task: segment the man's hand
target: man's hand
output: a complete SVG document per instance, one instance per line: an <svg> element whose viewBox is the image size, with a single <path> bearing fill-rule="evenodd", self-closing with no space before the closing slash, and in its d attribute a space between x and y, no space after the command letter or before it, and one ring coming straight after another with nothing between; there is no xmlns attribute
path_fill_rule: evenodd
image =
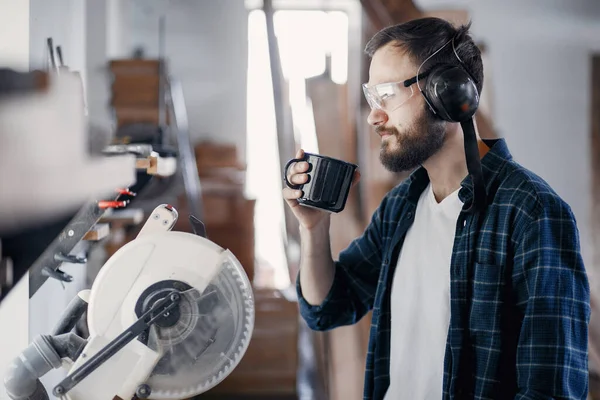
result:
<svg viewBox="0 0 600 400"><path fill-rule="evenodd" d="M329 212L312 208L301 206L297 199L302 196L302 191L285 187L283 190L283 196L289 206L303 228L310 231L324 222L329 221L330 216ZM293 184L300 185L308 182L308 177L307 173L309 166L307 162L302 161L292 164L289 169L287 179ZM355 185L360 179L360 172L356 169L353 179L352 185ZM296 154L296 158L300 159L304 157L304 152L301 148Z"/></svg>

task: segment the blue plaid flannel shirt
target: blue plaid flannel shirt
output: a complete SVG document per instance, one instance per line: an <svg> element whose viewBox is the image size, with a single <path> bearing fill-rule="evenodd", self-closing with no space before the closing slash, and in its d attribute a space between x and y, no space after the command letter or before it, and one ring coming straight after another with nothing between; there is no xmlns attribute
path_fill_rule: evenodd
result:
<svg viewBox="0 0 600 400"><path fill-rule="evenodd" d="M451 316L444 361L443 399L585 399L588 391L588 325L590 316L589 285L580 250L578 229L570 207L539 177L513 161L505 140L487 141L491 149L481 160L489 198L487 210L482 214L464 212L472 198L472 184L469 176L462 182L459 196L465 206L458 219L451 263ZM296 286L301 314L312 330L327 330L358 322L369 310L373 310L365 376L364 399L381 400L389 386L390 320L390 289L400 247L413 219L418 198L429 182L425 169L421 168L385 196L364 233L339 255L336 265L334 283L322 305L309 305L303 297L299 278Z"/></svg>

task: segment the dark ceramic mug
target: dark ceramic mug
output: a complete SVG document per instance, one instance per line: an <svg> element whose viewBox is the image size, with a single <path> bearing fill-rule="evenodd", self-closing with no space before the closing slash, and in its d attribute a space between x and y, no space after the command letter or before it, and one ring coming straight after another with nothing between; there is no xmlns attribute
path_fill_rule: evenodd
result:
<svg viewBox="0 0 600 400"><path fill-rule="evenodd" d="M301 197L296 200L302 205L312 207L336 213L343 210L346 202L353 179L354 173L358 166L341 160L321 155L310 153L305 153L303 158L299 159L292 159L288 161L284 169L284 179L287 186L292 189L297 190L302 190L303 193ZM305 161L309 166L308 170L305 172L308 176L308 181L303 184L293 184L288 179L288 171L290 166L295 163Z"/></svg>

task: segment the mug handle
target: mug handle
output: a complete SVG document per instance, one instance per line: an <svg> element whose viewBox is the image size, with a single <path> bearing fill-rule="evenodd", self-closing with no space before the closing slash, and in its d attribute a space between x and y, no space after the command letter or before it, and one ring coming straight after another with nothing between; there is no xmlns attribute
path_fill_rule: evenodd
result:
<svg viewBox="0 0 600 400"><path fill-rule="evenodd" d="M287 177L288 170L289 168L293 163L305 161L302 159L292 158L294 159L289 160L285 166L283 172L285 184L290 188L294 190L300 189L302 187L302 183L297 185L290 182Z"/></svg>

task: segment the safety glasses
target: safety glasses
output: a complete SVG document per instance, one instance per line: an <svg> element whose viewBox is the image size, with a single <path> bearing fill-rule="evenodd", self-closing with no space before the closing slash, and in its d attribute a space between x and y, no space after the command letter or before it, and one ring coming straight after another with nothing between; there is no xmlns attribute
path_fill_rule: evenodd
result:
<svg viewBox="0 0 600 400"><path fill-rule="evenodd" d="M389 113L397 109L407 102L414 94L415 90L413 88L414 83L423 78L426 74L422 74L400 82L389 82L370 86L366 84L362 85L364 95L371 109L378 109Z"/></svg>

